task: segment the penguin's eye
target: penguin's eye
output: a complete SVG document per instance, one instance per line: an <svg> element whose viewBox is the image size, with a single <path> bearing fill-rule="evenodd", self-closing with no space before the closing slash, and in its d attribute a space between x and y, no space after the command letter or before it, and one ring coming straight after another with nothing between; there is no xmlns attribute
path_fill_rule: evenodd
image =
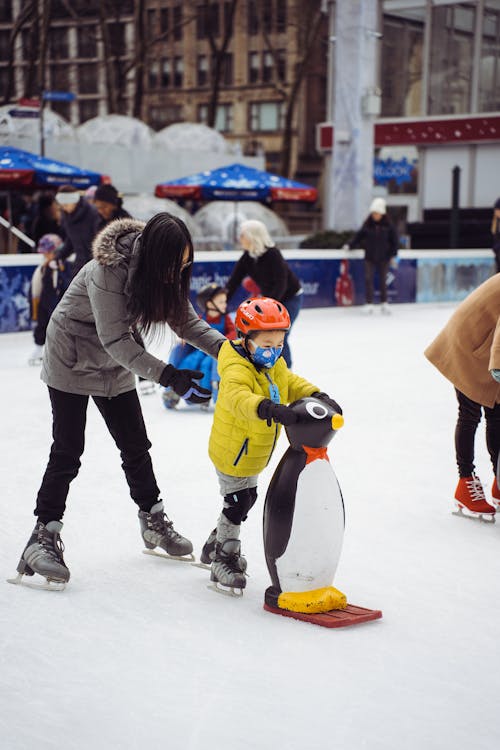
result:
<svg viewBox="0 0 500 750"><path fill-rule="evenodd" d="M316 419L322 419L328 415L328 409L324 406L320 404L310 402L305 405L307 411L310 415Z"/></svg>

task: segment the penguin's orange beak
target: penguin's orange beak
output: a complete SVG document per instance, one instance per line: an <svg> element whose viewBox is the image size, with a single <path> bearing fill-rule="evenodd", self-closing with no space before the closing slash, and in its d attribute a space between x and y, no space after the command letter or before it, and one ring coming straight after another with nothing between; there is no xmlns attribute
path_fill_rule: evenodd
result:
<svg viewBox="0 0 500 750"><path fill-rule="evenodd" d="M332 429L337 430L341 428L344 424L344 419L342 415L338 414L334 414L331 419Z"/></svg>

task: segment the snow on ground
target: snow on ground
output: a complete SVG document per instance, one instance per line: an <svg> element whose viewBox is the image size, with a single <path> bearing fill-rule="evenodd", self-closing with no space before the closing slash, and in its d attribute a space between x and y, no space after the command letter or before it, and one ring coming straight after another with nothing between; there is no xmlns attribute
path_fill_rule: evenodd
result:
<svg viewBox="0 0 500 750"><path fill-rule="evenodd" d="M0 747L4 750L123 750L181 748L185 750L268 750L278 747L288 750L400 750L492 750L500 746L499 572L500 527L457 518L449 512L456 479L453 444L456 409L452 387L425 361L422 351L450 316L454 305L427 306L395 306L391 317L364 318L359 309L303 310L292 334L296 370L330 393L344 407L345 425L329 448L330 456L344 493L347 515L345 543L335 582L354 603L383 610L383 620L345 629L328 630L266 613L261 607L268 580L261 540L261 518L266 486L287 442L283 434L271 465L261 477L259 502L242 530L243 547L249 563L248 587L241 601L217 595L207 589L207 571L142 555L136 510L129 498L117 451L93 405L89 408L86 449L80 474L72 485L63 534L72 580L64 593L41 592L0 583ZM49 402L37 369L25 365L33 342L28 333L0 335L1 486L0 567L2 580L12 575L33 523L32 509L50 446ZM195 412L165 412L158 393L142 398L158 480L175 525L200 547L219 513L217 482L206 452L211 416ZM482 428L477 438L477 470L489 490L492 479Z"/></svg>

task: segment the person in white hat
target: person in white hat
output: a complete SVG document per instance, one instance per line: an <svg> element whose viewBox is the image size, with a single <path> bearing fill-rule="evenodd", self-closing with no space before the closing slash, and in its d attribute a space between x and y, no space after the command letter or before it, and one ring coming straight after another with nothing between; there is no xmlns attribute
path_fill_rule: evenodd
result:
<svg viewBox="0 0 500 750"><path fill-rule="evenodd" d="M383 198L377 197L371 202L369 215L359 230L348 245L349 249L360 247L365 250L365 292L366 298L365 311L371 314L374 310L373 300L374 292L374 276L376 270L379 276L381 309L382 313L390 313L387 298L387 273L391 260L397 255L399 243L397 233L387 216L386 202Z"/></svg>

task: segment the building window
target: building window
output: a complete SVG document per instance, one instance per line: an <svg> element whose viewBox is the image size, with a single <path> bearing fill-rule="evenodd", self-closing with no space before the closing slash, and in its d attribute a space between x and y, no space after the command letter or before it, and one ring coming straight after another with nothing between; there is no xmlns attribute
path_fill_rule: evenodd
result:
<svg viewBox="0 0 500 750"><path fill-rule="evenodd" d="M277 76L277 80L282 81L282 82L286 81L286 49L279 49L276 53Z"/></svg>
<svg viewBox="0 0 500 750"><path fill-rule="evenodd" d="M248 52L248 83L255 83L259 81L260 68L259 59L259 52Z"/></svg>
<svg viewBox="0 0 500 750"><path fill-rule="evenodd" d="M173 9L173 32L174 40L178 41L183 39L183 20L182 5L176 5Z"/></svg>
<svg viewBox="0 0 500 750"><path fill-rule="evenodd" d="M208 59L206 55L199 55L197 59L197 86L203 86L207 85L208 81Z"/></svg>
<svg viewBox="0 0 500 750"><path fill-rule="evenodd" d="M182 57L174 57L174 79L173 83L175 88L181 88L183 85L183 78L184 66Z"/></svg>
<svg viewBox="0 0 500 750"><path fill-rule="evenodd" d="M8 23L12 21L12 0L3 0L0 4L0 23Z"/></svg>
<svg viewBox="0 0 500 750"><path fill-rule="evenodd" d="M263 57L263 61L262 78L263 82L267 83L273 80L273 55L269 52L264 52Z"/></svg>
<svg viewBox="0 0 500 750"><path fill-rule="evenodd" d="M160 11L160 30L162 34L167 34L169 30L169 12L168 8L161 8Z"/></svg>
<svg viewBox="0 0 500 750"><path fill-rule="evenodd" d="M161 88L167 88L170 86L171 78L171 69L170 60L164 57L161 61Z"/></svg>
<svg viewBox="0 0 500 750"><path fill-rule="evenodd" d="M222 104L217 107L216 114L215 123L214 128L221 132L231 132L233 129L233 104ZM198 105L198 121L206 125L208 121L208 105L204 104Z"/></svg>
<svg viewBox="0 0 500 750"><path fill-rule="evenodd" d="M479 111L486 112L500 110L500 4L498 9L489 8L485 7L484 11L479 76L479 95L478 99Z"/></svg>
<svg viewBox="0 0 500 750"><path fill-rule="evenodd" d="M149 122L150 126L157 130L177 122L182 121L182 106L178 105L169 105L165 106L152 106L149 110Z"/></svg>
<svg viewBox="0 0 500 750"><path fill-rule="evenodd" d="M71 116L71 104L68 102L51 102L51 110L59 115L66 120L70 122Z"/></svg>
<svg viewBox="0 0 500 750"><path fill-rule="evenodd" d="M159 85L160 63L156 60L150 62L148 69L148 85L149 89L156 89Z"/></svg>
<svg viewBox="0 0 500 750"><path fill-rule="evenodd" d="M79 115L80 123L98 116L98 100L94 99L87 99L85 100L80 100L78 104L79 110Z"/></svg>
<svg viewBox="0 0 500 750"><path fill-rule="evenodd" d="M263 27L270 30L272 29L273 15L273 7L272 2L268 1L262 4L262 15Z"/></svg>
<svg viewBox="0 0 500 750"><path fill-rule="evenodd" d="M9 57L10 43L10 32L7 30L0 30L0 61L8 61Z"/></svg>
<svg viewBox="0 0 500 750"><path fill-rule="evenodd" d="M77 30L77 53L79 58L97 58L97 30L96 26L80 26Z"/></svg>
<svg viewBox="0 0 500 750"><path fill-rule="evenodd" d="M109 43L110 48L109 51L112 57L122 57L126 56L127 50L126 50L125 27L125 23L112 23L108 25Z"/></svg>
<svg viewBox="0 0 500 750"><path fill-rule="evenodd" d="M425 9L411 10L411 17L402 17L388 16L384 17L382 45L381 75L382 85L382 116L417 116L422 114L423 47L425 18Z"/></svg>
<svg viewBox="0 0 500 750"><path fill-rule="evenodd" d="M147 14L147 32L150 37L156 37L156 29L157 13L156 9L148 9Z"/></svg>
<svg viewBox="0 0 500 750"><path fill-rule="evenodd" d="M253 132L263 131L272 132L276 132L283 129L284 107L282 102L255 102L250 103L249 114L249 130Z"/></svg>
<svg viewBox="0 0 500 750"><path fill-rule="evenodd" d="M247 8L248 10L248 19L247 23L248 33L251 35L257 35L259 31L259 21L258 16L257 5L256 0L249 0Z"/></svg>
<svg viewBox="0 0 500 750"><path fill-rule="evenodd" d="M225 86L229 86L233 85L234 80L233 71L233 55L230 53L226 53L223 60L222 67L222 81Z"/></svg>
<svg viewBox="0 0 500 750"><path fill-rule="evenodd" d="M277 0L276 5L276 23L275 28L277 33L282 33L286 32L287 20L287 0Z"/></svg>
<svg viewBox="0 0 500 750"><path fill-rule="evenodd" d="M49 35L49 43L50 57L55 60L66 59L69 57L68 32L68 28L57 27L51 29Z"/></svg>
<svg viewBox="0 0 500 750"><path fill-rule="evenodd" d="M214 37L218 36L220 32L220 22L219 7L218 3L197 5L197 39L203 39L209 36Z"/></svg>
<svg viewBox="0 0 500 750"><path fill-rule="evenodd" d="M9 79L9 70L8 66L3 66L5 67L0 67L0 90L4 92L8 91L7 90Z"/></svg>
<svg viewBox="0 0 500 750"><path fill-rule="evenodd" d="M78 87L79 93L86 94L91 94L98 93L98 66L94 63L85 63L77 66L78 82Z"/></svg>
<svg viewBox="0 0 500 750"><path fill-rule="evenodd" d="M69 76L69 66L65 64L52 64L50 67L50 85L53 91L67 91L70 89Z"/></svg>
<svg viewBox="0 0 500 750"><path fill-rule="evenodd" d="M450 6L432 7L432 31L428 114L458 114L470 111L471 101L471 89L474 30L476 7L470 4L463 3Z"/></svg>
<svg viewBox="0 0 500 750"><path fill-rule="evenodd" d="M229 36L232 36L233 32L234 16L235 15L231 16L231 8L232 2L224 2L224 29L226 34L227 32Z"/></svg>

